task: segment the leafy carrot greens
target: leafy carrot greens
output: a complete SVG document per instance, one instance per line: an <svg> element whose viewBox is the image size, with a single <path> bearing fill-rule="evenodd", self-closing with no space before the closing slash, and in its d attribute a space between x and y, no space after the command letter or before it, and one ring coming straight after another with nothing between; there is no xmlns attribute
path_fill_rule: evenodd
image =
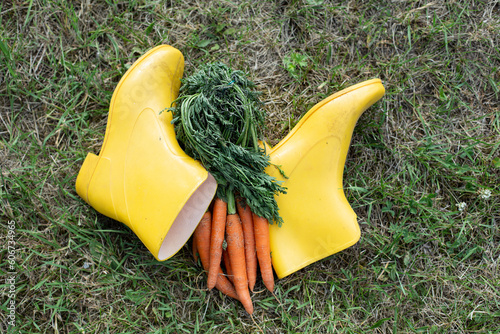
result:
<svg viewBox="0 0 500 334"><path fill-rule="evenodd" d="M280 193L285 193L285 188L274 178L265 173L264 169L270 165L269 157L259 145L265 120L265 112L254 83L248 79L242 71L233 70L223 63L210 63L204 65L194 74L182 80L179 97L169 110L173 115L173 121L178 141L188 155L200 161L218 182L217 196L227 202L229 206L234 205L234 192L245 199L253 213L266 218L270 222L282 223L274 195ZM234 207L228 207L228 211L235 209Z"/></svg>

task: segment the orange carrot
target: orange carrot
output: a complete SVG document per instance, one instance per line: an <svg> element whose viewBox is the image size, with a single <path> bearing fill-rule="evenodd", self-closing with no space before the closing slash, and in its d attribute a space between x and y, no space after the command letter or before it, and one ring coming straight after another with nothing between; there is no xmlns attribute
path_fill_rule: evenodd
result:
<svg viewBox="0 0 500 334"><path fill-rule="evenodd" d="M210 252L207 284L209 289L212 289L216 284L220 266L222 253L222 245L224 238L225 226L226 222L227 210L227 203L221 199L217 198L214 203L213 211L212 224L210 243Z"/></svg>
<svg viewBox="0 0 500 334"><path fill-rule="evenodd" d="M197 260L197 254L201 256L201 253L209 252L210 246L210 240L212 220L211 214L208 210L203 216L195 230L193 236L193 255Z"/></svg>
<svg viewBox="0 0 500 334"><path fill-rule="evenodd" d="M224 274L221 268L219 266L219 273L215 287L218 290L224 294L234 299L239 300L239 298L234 286L228 279L228 278L224 276Z"/></svg>
<svg viewBox="0 0 500 334"><path fill-rule="evenodd" d="M230 261L229 256L227 249L225 249L222 254L225 267L226 271L227 278L233 283L233 275Z"/></svg>
<svg viewBox="0 0 500 334"><path fill-rule="evenodd" d="M247 205L240 199L236 201L238 211L241 221L243 230L245 246L245 257L247 269L247 275L249 283L249 287L252 292L256 283L257 271L257 259L255 243L254 232L254 225L251 211L249 206Z"/></svg>
<svg viewBox="0 0 500 334"><path fill-rule="evenodd" d="M227 216L226 229L226 234L227 248L233 274L233 278L234 286L240 301L243 305L246 311L251 315L253 312L253 305L249 293L247 276L246 271L244 241L243 231L239 217L237 214L230 214Z"/></svg>
<svg viewBox="0 0 500 334"><path fill-rule="evenodd" d="M221 268L219 267L217 280L215 286L215 288L224 294L234 299L239 300L238 295L233 285L224 274ZM209 253L200 253L200 259L205 270L207 270L209 265L208 254Z"/></svg>
<svg viewBox="0 0 500 334"><path fill-rule="evenodd" d="M255 214L253 214L254 229L255 237L256 250L262 278L263 281L268 290L272 292L274 288L274 279L272 266L270 254L269 231L269 224L267 219L259 216Z"/></svg>
<svg viewBox="0 0 500 334"><path fill-rule="evenodd" d="M208 272L209 262L209 257L210 247L209 243L211 234L211 216L210 212L206 212L195 230L194 235L194 239L193 241L196 245L201 262L204 269ZM229 281L224 275L219 265L218 272L219 274L215 286L218 290L232 298L239 299L233 285Z"/></svg>

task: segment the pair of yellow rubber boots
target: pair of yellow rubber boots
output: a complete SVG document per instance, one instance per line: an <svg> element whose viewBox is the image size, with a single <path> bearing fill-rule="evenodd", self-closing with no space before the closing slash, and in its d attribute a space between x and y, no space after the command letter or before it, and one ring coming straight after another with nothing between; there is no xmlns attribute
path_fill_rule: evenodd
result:
<svg viewBox="0 0 500 334"><path fill-rule="evenodd" d="M157 260L162 261L171 257L187 242L213 198L217 187L216 181L201 165L183 152L175 137L171 113L159 111L171 106L172 101L177 97L184 68L184 59L180 51L170 46L163 45L150 50L135 62L119 82L112 97L104 141L99 155L88 154L77 177L76 188L78 195L99 212L125 224L135 233ZM377 78L350 87L327 98L314 106L279 144L272 148L265 146L272 163L280 166L288 178L284 179L276 168L271 167L266 171L280 180L287 189L287 193L276 197L284 223L280 227L271 224L270 235L273 266L280 279L316 261L349 247L359 240L360 233L355 214L346 199L342 187L342 173L353 130L360 115L383 96L384 88Z"/></svg>

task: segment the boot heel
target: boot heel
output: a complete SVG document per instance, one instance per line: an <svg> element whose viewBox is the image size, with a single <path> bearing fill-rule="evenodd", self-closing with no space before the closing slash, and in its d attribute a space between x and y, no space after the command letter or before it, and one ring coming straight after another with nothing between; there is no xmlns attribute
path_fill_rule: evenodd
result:
<svg viewBox="0 0 500 334"><path fill-rule="evenodd" d="M90 183L98 162L99 161L99 157L92 153L88 153L81 168L76 180L76 190L79 196L83 199L89 204L88 194L88 190Z"/></svg>

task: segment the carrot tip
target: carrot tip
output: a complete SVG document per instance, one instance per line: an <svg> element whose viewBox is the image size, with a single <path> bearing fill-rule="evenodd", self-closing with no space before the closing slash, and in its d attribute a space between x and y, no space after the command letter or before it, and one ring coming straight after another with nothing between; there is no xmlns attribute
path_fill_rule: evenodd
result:
<svg viewBox="0 0 500 334"><path fill-rule="evenodd" d="M251 315L253 314L254 309L252 304L246 307L245 308L245 309L247 312L248 313Z"/></svg>

